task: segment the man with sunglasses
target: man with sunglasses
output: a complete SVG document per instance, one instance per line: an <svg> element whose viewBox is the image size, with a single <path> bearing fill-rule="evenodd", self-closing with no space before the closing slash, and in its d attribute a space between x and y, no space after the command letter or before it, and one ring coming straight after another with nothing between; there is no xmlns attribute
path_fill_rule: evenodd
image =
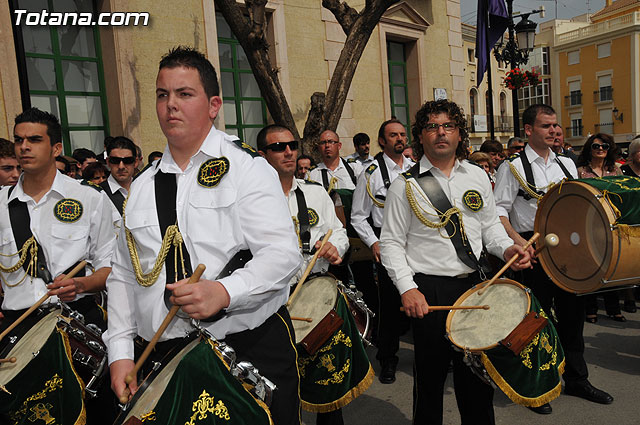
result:
<svg viewBox="0 0 640 425"><path fill-rule="evenodd" d="M525 132L528 138L528 144L518 156L510 158L510 162L498 170L494 192L496 200L497 212L508 234L518 245L523 246L533 234L535 218L539 200L550 186L567 178L577 178L576 167L572 160L562 155L558 155L552 150L560 128L555 111L549 105L537 104L526 109L523 114L523 123ZM584 341L583 334L585 311L584 297L578 297L562 290L552 283L538 262L533 261L533 268L522 271L521 282L531 289L545 311L550 315L552 305L557 319L556 327L564 350L566 366L563 376L565 383L565 393L603 404L609 404L614 400L609 394L592 386L588 380L588 371L584 356ZM552 414L552 407L548 404L530 409L541 414ZM533 256L534 248L532 247L527 251ZM518 182L525 182L523 186Z"/></svg>
<svg viewBox="0 0 640 425"><path fill-rule="evenodd" d="M512 137L508 140L507 145L508 157L512 157L511 156L519 153L524 149L525 145L524 141L519 137Z"/></svg>
<svg viewBox="0 0 640 425"><path fill-rule="evenodd" d="M100 184L106 194L111 200L120 216L122 216L123 210L123 205L128 193L138 162L136 155L135 144L129 139L123 136L109 138L106 146L107 160L107 165L110 170L110 174L106 181Z"/></svg>
<svg viewBox="0 0 640 425"><path fill-rule="evenodd" d="M405 313L410 317L414 343L414 374L413 425L443 424L443 394L449 366L453 362L454 388L462 425L490 425L495 423L492 401L494 389L482 381L464 362L464 353L454 350L446 337L447 311L430 311L430 305L452 305L463 293L482 281L478 259L484 244L490 253L506 259L517 253L524 255L511 268L518 269L529 266L529 256L508 237L496 214L492 189L484 170L466 160L468 137L464 115L458 105L448 100L425 102L417 113L412 129L414 151L422 158L418 163L393 181L387 192L380 242L382 262L400 294Z"/></svg>
<svg viewBox="0 0 640 425"><path fill-rule="evenodd" d="M336 132L330 130L326 130L321 133L317 148L323 161L309 171L309 179L321 183L328 190L330 187L336 189L355 189L358 177L363 170L362 165L357 162L350 162L340 157L340 150L342 145Z"/></svg>

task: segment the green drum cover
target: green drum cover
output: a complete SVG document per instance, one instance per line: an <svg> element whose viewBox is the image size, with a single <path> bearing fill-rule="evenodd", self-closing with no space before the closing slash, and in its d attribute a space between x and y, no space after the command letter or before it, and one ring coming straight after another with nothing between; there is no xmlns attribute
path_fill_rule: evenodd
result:
<svg viewBox="0 0 640 425"><path fill-rule="evenodd" d="M610 204L612 204L619 214L616 224L625 224L629 225L636 224L640 224L640 178L627 176L607 176L598 178L591 178L576 180L590 185L601 191Z"/></svg>

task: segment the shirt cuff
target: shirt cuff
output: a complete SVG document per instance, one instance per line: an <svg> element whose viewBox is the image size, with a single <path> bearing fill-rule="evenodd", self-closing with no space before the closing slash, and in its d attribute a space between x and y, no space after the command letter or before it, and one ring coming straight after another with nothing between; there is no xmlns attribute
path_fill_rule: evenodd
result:
<svg viewBox="0 0 640 425"><path fill-rule="evenodd" d="M373 244L379 241L379 239L374 235L370 237L368 237L362 241L366 244L364 245L368 246L370 248L371 248Z"/></svg>
<svg viewBox="0 0 640 425"><path fill-rule="evenodd" d="M500 206L496 206L496 214L500 217L509 217L509 213L505 208Z"/></svg>
<svg viewBox="0 0 640 425"><path fill-rule="evenodd" d="M244 306L246 299L246 295L248 292L246 289L246 285L240 277L232 275L219 280L226 290L230 298L230 302L228 307L225 309L231 310L236 309L240 309Z"/></svg>
<svg viewBox="0 0 640 425"><path fill-rule="evenodd" d="M134 345L133 340L129 339L121 339L116 341L110 341L108 345L108 357L109 365L118 360L127 359L134 360Z"/></svg>
<svg viewBox="0 0 640 425"><path fill-rule="evenodd" d="M400 294L401 295L410 290L411 289L417 289L418 287L411 276L410 276L399 279L395 284Z"/></svg>

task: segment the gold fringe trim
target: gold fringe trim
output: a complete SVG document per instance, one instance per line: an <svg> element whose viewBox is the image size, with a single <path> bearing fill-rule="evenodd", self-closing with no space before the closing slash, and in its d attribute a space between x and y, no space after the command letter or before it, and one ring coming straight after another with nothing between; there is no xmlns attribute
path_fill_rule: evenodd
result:
<svg viewBox="0 0 640 425"><path fill-rule="evenodd" d="M270 425L274 425L269 408L263 401L257 398L251 394L245 384L241 382L242 387L256 402L264 411L267 415ZM209 338L205 338L207 343L215 354L220 360L223 364L227 370L231 374L230 368L226 361L225 361L220 353L217 348L217 341L213 340Z"/></svg>
<svg viewBox="0 0 640 425"><path fill-rule="evenodd" d="M630 226L626 224L617 224L617 231L620 237L624 238L628 243L630 238L640 238L640 226Z"/></svg>
<svg viewBox="0 0 640 425"><path fill-rule="evenodd" d="M375 374L370 363L369 368L366 375L358 384L339 399L330 403L320 404L314 404L301 400L302 406L303 409L309 412L316 413L325 413L337 410L343 408L367 390L373 382Z"/></svg>
<svg viewBox="0 0 640 425"><path fill-rule="evenodd" d="M534 398L524 397L518 393L503 379L484 352L480 354L482 362L489 375L496 384L510 400L517 404L527 407L538 407L550 402L560 396L562 384L560 377L564 372L565 362L564 358L558 368L558 384L552 389L544 394Z"/></svg>
<svg viewBox="0 0 640 425"><path fill-rule="evenodd" d="M74 425L86 425L86 409L84 400L85 398L85 386L84 381L80 377L75 369L73 364L70 344L68 335L64 331L57 327L55 328L62 337L65 349L65 353L68 361L76 378L77 382L80 386L82 394L81 403L81 411L78 417L74 423Z"/></svg>

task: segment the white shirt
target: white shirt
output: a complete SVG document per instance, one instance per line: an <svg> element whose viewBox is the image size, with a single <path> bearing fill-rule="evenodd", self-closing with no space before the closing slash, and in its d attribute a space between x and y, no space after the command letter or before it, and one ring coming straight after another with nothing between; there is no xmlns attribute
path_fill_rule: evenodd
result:
<svg viewBox="0 0 640 425"><path fill-rule="evenodd" d="M372 172L369 172L369 167L364 170L359 177L357 186L354 192L351 213L351 223L361 239L367 246L371 247L378 239L367 219L370 215L375 226L381 228L383 221L383 213L384 207L377 207L373 202L367 191L367 185L368 183L372 194L379 201L384 203L384 198L386 198L387 192L378 162L374 162L375 168ZM414 162L402 156L402 166L398 165L387 155L383 153L383 158L389 174L389 179L392 183L399 175L412 167Z"/></svg>
<svg viewBox="0 0 640 425"><path fill-rule="evenodd" d="M111 173L107 179L107 183L112 194L114 194L119 191L126 200L128 195L128 191L123 187L114 179ZM109 202L112 207L112 217L113 225L117 235L121 225L122 218L119 211L115 205L111 200L105 192L105 196L109 199Z"/></svg>
<svg viewBox="0 0 640 425"><path fill-rule="evenodd" d="M103 338L108 348L110 363L119 359L133 359L133 338L137 335L150 341L168 312L163 299L166 280L164 266L157 281L152 286L144 287L137 283L132 267L124 230L125 226L130 230L136 242L143 272L149 272L155 262L162 242L155 200L154 180L158 170L177 175L177 222L191 259L192 270L201 262L207 267L202 279L215 280L229 260L240 250L251 249L253 259L228 277L219 280L228 292L230 300L226 316L215 322L202 324L215 338L222 339L228 334L255 328L276 312L287 300L289 293L288 282L300 266L302 260L288 207L275 171L262 157L254 157L233 144L237 137L228 135L212 127L200 148L183 171L179 168L167 147L159 163L149 168L132 183L123 221L124 225L118 239L114 255L112 272L107 280L109 324ZM209 159L224 157L230 162L227 171L214 187L201 186L197 180L201 165ZM165 340L183 336L193 329L187 319L175 318L160 339Z"/></svg>
<svg viewBox="0 0 640 425"><path fill-rule="evenodd" d="M334 231L328 241L336 247L340 256L343 257L349 247L349 243L346 231L336 214L334 204L324 188L316 183L298 179L294 179L292 187L287 196L290 215L297 218L298 214L298 204L295 190L299 187L304 194L305 201L308 209L313 209L317 215L318 219L317 223L311 226L310 231L310 247L313 248L316 242L322 238L330 228ZM328 270L329 262L323 258L318 258L312 270L312 273L324 273ZM311 259L312 255L304 254L304 263L297 274L292 281L293 285L297 282L306 268Z"/></svg>
<svg viewBox="0 0 640 425"><path fill-rule="evenodd" d="M420 273L442 276L454 276L475 271L466 265L457 257L455 249L444 228L439 230L427 227L416 216L408 204L405 190L406 180L402 176L393 182L388 191L384 212L384 221L380 241L382 263L401 294L418 286L413 282L413 274ZM433 165L424 155L420 161L420 174L430 170L453 206L459 208L462 212L464 228L476 258L481 254L483 242L489 252L502 259L504 251L514 243L507 235L497 215L491 186L483 169L466 161L456 161L449 178ZM438 222L439 218L434 208L425 201L426 196L416 181L412 179L411 188L423 213L430 222ZM470 190L478 191L483 201L483 206L475 213L463 203L463 195Z"/></svg>
<svg viewBox="0 0 640 425"><path fill-rule="evenodd" d="M336 177L338 179L336 184L334 186L335 189L355 189L355 185L352 180L345 166L343 159L341 158L338 165L335 170L329 169L322 161L318 166L307 173L310 180L323 184L322 174L322 170L328 170L328 180L331 181L332 177ZM362 165L356 162L353 162L348 164L352 169L357 181L357 179L363 170Z"/></svg>
<svg viewBox="0 0 640 425"><path fill-rule="evenodd" d="M366 159L363 160L357 152L355 152L352 154L344 158L348 161L351 159L355 159L359 164L363 166L364 170L369 165L374 162L374 157L370 154L368 155Z"/></svg>
<svg viewBox="0 0 640 425"><path fill-rule="evenodd" d="M515 231L520 232L533 231L537 207L537 199L526 200L521 196L516 195L521 187L511 171L509 164L505 161L505 165L498 168L494 192L496 203L496 210L499 216L508 217L511 224ZM562 162L565 167L573 177L577 177L577 171L574 162L569 158L557 155L550 149L546 163L528 144L524 151L531 165L535 185L542 190L551 183L557 183L567 177L556 161L556 158ZM511 162L526 182L526 178L521 157L519 156Z"/></svg>
<svg viewBox="0 0 640 425"><path fill-rule="evenodd" d="M18 257L9 255L16 253L21 247L17 247L10 223L8 203L16 198L26 203L30 218L30 229L42 248L47 262L47 267L52 277L57 277L81 260L86 260L95 270L110 266L114 235L112 228L110 202L104 195L94 188L82 184L78 181L62 174L58 170L50 189L37 203L23 191L23 174L8 197L9 187L3 188L0 194L1 263L5 266L12 266L17 263ZM26 274L22 267L9 275L2 273L4 294L3 310L18 310L30 307L47 292L46 283L42 279L27 277L22 283L14 287L8 287L4 281L12 285L18 282ZM64 199L75 201L81 205L81 214L66 222L56 217L55 212L57 203ZM46 303L58 303L58 297L52 296ZM91 267L86 267L86 273L90 274ZM77 299L89 294L81 294Z"/></svg>

